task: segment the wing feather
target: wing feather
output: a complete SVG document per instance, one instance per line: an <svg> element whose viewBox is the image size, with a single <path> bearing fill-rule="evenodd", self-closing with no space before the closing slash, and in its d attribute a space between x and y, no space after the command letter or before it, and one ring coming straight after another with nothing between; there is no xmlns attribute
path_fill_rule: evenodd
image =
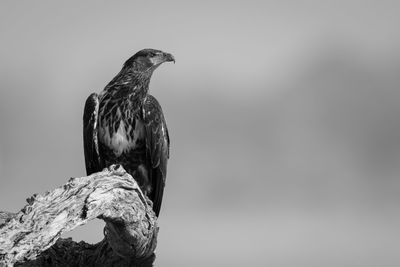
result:
<svg viewBox="0 0 400 267"><path fill-rule="evenodd" d="M99 101L97 93L92 93L87 99L85 104L83 118L83 133L84 149L85 161L87 176L95 172L101 171L100 154L99 156L98 136L97 134L98 130L98 117Z"/></svg>
<svg viewBox="0 0 400 267"><path fill-rule="evenodd" d="M164 190L167 172L167 163L169 156L169 137L166 122L161 107L156 99L152 96L148 94L143 106L143 119L145 127L146 139L146 157L151 167L150 176L152 187L152 192L150 198L153 202L153 209L158 217L159 214Z"/></svg>

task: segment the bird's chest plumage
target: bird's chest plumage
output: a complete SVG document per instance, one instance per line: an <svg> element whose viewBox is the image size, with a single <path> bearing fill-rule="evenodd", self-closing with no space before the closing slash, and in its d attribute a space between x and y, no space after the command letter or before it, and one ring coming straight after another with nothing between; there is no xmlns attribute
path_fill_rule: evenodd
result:
<svg viewBox="0 0 400 267"><path fill-rule="evenodd" d="M140 110L141 106L139 102L133 103L128 100L119 99L115 100L109 99L105 99L103 103L100 105L98 123L99 121L99 130L98 135L100 144L115 155L113 157L120 157L133 151L139 147L143 142L145 129L143 123Z"/></svg>

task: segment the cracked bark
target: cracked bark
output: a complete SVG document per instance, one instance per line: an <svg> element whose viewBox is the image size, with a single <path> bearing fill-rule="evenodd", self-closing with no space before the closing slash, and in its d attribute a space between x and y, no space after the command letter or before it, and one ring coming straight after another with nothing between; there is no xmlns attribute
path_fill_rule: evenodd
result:
<svg viewBox="0 0 400 267"><path fill-rule="evenodd" d="M64 185L42 195L34 195L27 199L28 204L17 213L0 212L0 266L143 266L151 266L155 258L154 252L157 241L158 228L155 215L152 210L151 201L144 196L135 180L120 166L110 166L109 168L86 177L72 178ZM82 241L78 243L68 239L60 239L60 235L95 218L103 219L106 223L104 230L104 239L96 244L88 244Z"/></svg>

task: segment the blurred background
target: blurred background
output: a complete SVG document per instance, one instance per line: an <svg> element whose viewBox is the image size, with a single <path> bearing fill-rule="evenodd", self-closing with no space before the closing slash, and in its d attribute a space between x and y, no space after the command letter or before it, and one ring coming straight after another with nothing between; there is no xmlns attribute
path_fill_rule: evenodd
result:
<svg viewBox="0 0 400 267"><path fill-rule="evenodd" d="M0 196L1 210L16 211L25 206L25 199L34 193L42 193L65 183L69 178L85 175L82 140L82 117L85 100L90 93L101 91L120 69L124 61L140 49L150 47L173 53L177 64L165 64L156 71L151 82L151 92L161 103L167 120L171 139L171 155L166 189L159 223L160 231L155 266L399 266L400 136L400 4L396 1L367 1L150 1L70 1L62 3L53 1L2 1L0 5ZM102 222L97 220L64 235L94 243L102 239Z"/></svg>

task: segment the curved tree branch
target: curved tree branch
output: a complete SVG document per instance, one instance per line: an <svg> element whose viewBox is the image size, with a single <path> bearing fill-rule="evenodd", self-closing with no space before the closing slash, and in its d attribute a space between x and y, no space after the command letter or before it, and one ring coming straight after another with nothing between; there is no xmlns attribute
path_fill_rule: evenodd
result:
<svg viewBox="0 0 400 267"><path fill-rule="evenodd" d="M151 266L155 258L154 251L156 246L158 229L154 212L152 211L151 202L144 196L135 180L120 166L113 165L101 172L85 177L72 178L64 185L54 190L41 195L34 195L27 200L28 204L19 213L0 212L0 266L10 266L14 264L26 266ZM97 244L91 245L84 242L75 243L70 239L58 239L62 234L97 217L102 219L107 223L104 230L105 238Z"/></svg>

